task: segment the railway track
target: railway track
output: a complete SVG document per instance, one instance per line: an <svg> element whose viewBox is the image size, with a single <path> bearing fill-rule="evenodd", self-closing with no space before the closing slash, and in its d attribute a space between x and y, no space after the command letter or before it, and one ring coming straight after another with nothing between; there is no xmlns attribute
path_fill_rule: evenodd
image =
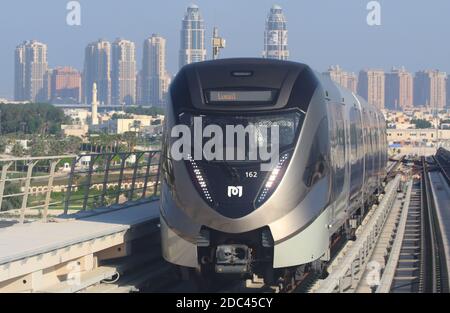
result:
<svg viewBox="0 0 450 313"><path fill-rule="evenodd" d="M390 288L390 292L438 293L443 292L448 292L446 267L444 263L445 256L437 218L435 205L431 189L430 180L428 175L429 165L423 156L420 163L421 169L421 176L420 180L415 182L412 190L409 207L400 254L392 283Z"/></svg>
<svg viewBox="0 0 450 313"><path fill-rule="evenodd" d="M419 292L419 285L421 245L421 225L422 205L421 182L416 182L413 186L411 193L410 201L406 221L402 245L400 251L399 258L391 286L391 292Z"/></svg>

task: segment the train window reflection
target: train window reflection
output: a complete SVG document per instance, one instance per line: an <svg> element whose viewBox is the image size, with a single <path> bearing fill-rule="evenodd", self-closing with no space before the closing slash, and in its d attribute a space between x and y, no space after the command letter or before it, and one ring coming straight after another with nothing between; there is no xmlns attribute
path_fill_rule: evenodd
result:
<svg viewBox="0 0 450 313"><path fill-rule="evenodd" d="M327 161L326 156L328 152L328 120L324 117L319 124L319 126L314 138L303 177L303 180L306 186L309 187L313 186L319 180L327 175L329 166Z"/></svg>
<svg viewBox="0 0 450 313"><path fill-rule="evenodd" d="M202 116L202 130L209 125L215 125L219 126L223 134L223 142L225 146L227 142L227 137L230 131L226 128L231 126L235 129L240 126L246 128L252 125L253 132L246 132L245 143L245 160L239 160L239 162L246 161L255 161L250 159L250 142L255 143L255 146L264 147L272 147L272 140L271 127L274 126L278 127L279 138L279 147L280 153L292 147L302 126L304 118L304 114L298 111L291 111L289 112L279 112L270 114L234 115L217 114L213 115ZM186 113L183 117L184 123L191 127L191 133L194 134L194 116ZM228 148L236 148L238 144L238 140L235 134L234 139L234 147L223 147ZM203 145L211 138L206 136L203 140Z"/></svg>

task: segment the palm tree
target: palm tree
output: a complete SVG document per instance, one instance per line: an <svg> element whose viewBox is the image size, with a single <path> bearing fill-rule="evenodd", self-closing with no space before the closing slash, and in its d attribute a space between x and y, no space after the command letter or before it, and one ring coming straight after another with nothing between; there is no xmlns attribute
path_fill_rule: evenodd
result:
<svg viewBox="0 0 450 313"><path fill-rule="evenodd" d="M134 120L132 126L130 128L135 130L136 133L140 128L141 126L141 121L139 120Z"/></svg>
<svg viewBox="0 0 450 313"><path fill-rule="evenodd" d="M122 137L124 141L126 141L129 153L130 152L134 152L135 147L137 143L137 140L136 133L132 132L125 132Z"/></svg>

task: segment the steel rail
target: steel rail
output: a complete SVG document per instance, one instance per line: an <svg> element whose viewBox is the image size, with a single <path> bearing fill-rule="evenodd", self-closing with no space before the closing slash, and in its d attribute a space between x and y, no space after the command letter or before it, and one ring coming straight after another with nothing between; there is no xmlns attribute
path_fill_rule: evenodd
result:
<svg viewBox="0 0 450 313"><path fill-rule="evenodd" d="M409 181L408 183L406 195L397 229L396 234L387 263L385 267L378 287L375 293L389 293L395 276L397 265L399 260L404 237L405 233L408 216L410 201L412 190L412 181Z"/></svg>

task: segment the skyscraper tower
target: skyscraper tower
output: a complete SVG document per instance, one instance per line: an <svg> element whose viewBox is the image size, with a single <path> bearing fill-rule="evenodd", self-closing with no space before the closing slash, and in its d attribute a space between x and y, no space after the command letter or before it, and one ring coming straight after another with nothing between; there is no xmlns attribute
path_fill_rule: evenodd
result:
<svg viewBox="0 0 450 313"><path fill-rule="evenodd" d="M358 81L358 94L362 97L366 99L368 103L373 105L380 109L385 109L385 74L383 70L369 69L371 70L366 70L360 71Z"/></svg>
<svg viewBox="0 0 450 313"><path fill-rule="evenodd" d="M446 83L446 96L447 108L450 108L450 76L447 76Z"/></svg>
<svg viewBox="0 0 450 313"><path fill-rule="evenodd" d="M92 92L93 84L96 83L98 92L98 100L100 104L108 105L111 104L111 50L111 46L110 42L101 39L96 42L91 43L86 47L85 52L83 83L84 100L88 103L92 103Z"/></svg>
<svg viewBox="0 0 450 313"><path fill-rule="evenodd" d="M136 103L136 69L135 46L134 42L122 39L117 39L112 46L112 70L111 74L112 84L112 103L116 105L131 105Z"/></svg>
<svg viewBox="0 0 450 313"><path fill-rule="evenodd" d="M156 106L163 107L166 102L166 98L168 90L168 86L170 83L170 77L166 69L166 39L154 33L152 36L144 41L142 71L142 88L141 86L142 94L142 104L149 104Z"/></svg>
<svg viewBox="0 0 450 313"><path fill-rule="evenodd" d="M331 78L331 79L339 84L355 93L356 93L357 89L357 78L355 73L347 72L342 69L339 65L335 65L337 66L330 66L327 72L323 73L325 75Z"/></svg>
<svg viewBox="0 0 450 313"><path fill-rule="evenodd" d="M53 70L51 74L50 81L50 96L52 103L80 103L81 99L81 90L82 92L81 83L82 79L79 71L71 67L58 67Z"/></svg>
<svg viewBox="0 0 450 313"><path fill-rule="evenodd" d="M199 7L196 5L190 5L187 9L187 11L182 22L182 27L180 35L179 67L192 63L206 60L205 33L204 21L200 13Z"/></svg>
<svg viewBox="0 0 450 313"><path fill-rule="evenodd" d="M26 100L25 89L25 67L26 69L25 62L25 43L24 43L17 46L15 50L15 78L14 99L17 101L22 101Z"/></svg>
<svg viewBox="0 0 450 313"><path fill-rule="evenodd" d="M413 75L403 67L401 68L393 68L390 72L385 74L385 102L386 108L396 110L401 110L413 106Z"/></svg>
<svg viewBox="0 0 450 313"><path fill-rule="evenodd" d="M432 109L440 109L446 107L446 82L447 74L438 70L428 70L416 72L414 79L414 106L426 106Z"/></svg>
<svg viewBox="0 0 450 313"><path fill-rule="evenodd" d="M48 71L47 52L47 45L33 40L24 42L16 47L15 54L15 99L19 101L44 102L49 100L48 88L46 76Z"/></svg>
<svg viewBox="0 0 450 313"><path fill-rule="evenodd" d="M280 6L274 5L270 10L269 14L266 20L265 32L264 37L264 48L263 57L272 59L287 60L289 56L288 45L288 37L286 19Z"/></svg>

